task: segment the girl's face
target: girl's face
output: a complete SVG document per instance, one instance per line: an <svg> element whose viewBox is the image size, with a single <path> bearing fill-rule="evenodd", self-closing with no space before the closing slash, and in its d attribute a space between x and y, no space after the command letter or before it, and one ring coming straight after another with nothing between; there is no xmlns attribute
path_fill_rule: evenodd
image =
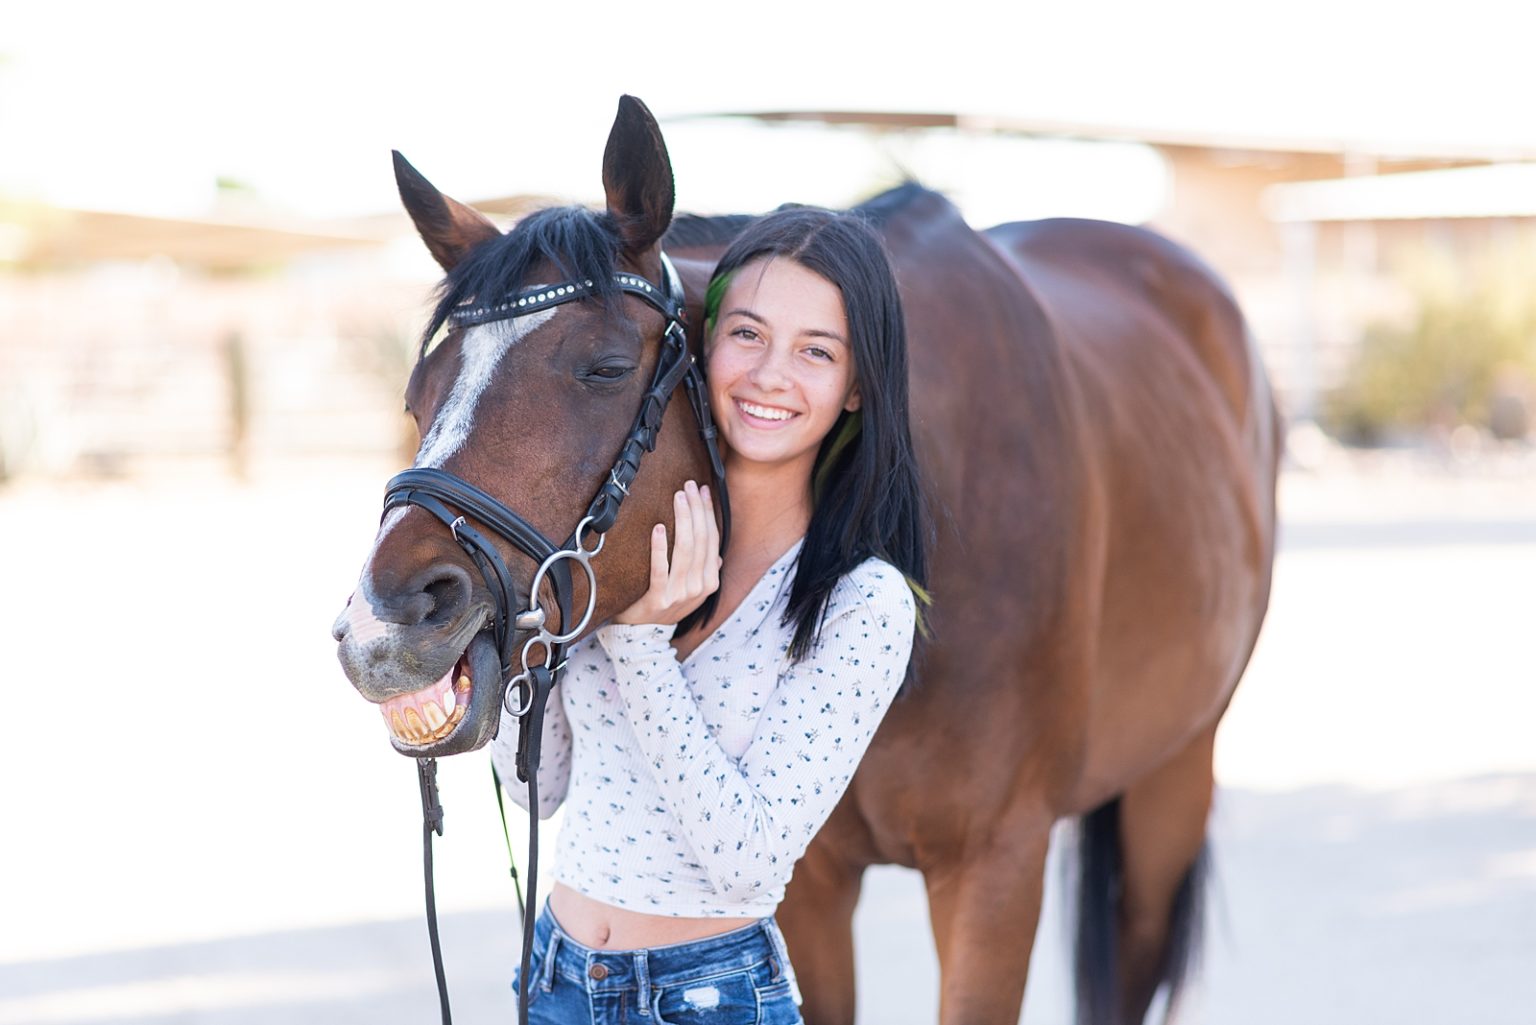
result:
<svg viewBox="0 0 1536 1025"><path fill-rule="evenodd" d="M841 413L859 408L859 395L848 328L840 291L829 281L791 259L764 257L741 266L731 278L716 317L707 355L710 396L720 432L735 462L778 466L803 463L807 482L820 444Z"/></svg>

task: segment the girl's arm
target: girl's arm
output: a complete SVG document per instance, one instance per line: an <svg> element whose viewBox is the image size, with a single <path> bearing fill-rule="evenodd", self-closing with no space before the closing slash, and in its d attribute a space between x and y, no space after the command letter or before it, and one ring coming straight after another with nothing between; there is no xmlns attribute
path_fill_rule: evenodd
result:
<svg viewBox="0 0 1536 1025"><path fill-rule="evenodd" d="M902 574L886 563L871 559L849 574L834 591L813 653L784 672L741 759L730 758L710 733L669 642L672 626L611 624L596 634L614 662L622 697L639 744L670 807L688 835L690 845L719 892L749 894L781 886L844 791L906 674L915 624L915 605Z"/></svg>
<svg viewBox="0 0 1536 1025"><path fill-rule="evenodd" d="M678 550L688 557L669 566L666 530L659 523L651 535L652 561L651 586L641 600L618 617L638 616L630 622L656 620L676 623L719 586L719 534L711 511L708 487L699 488L691 481L675 495ZM572 755L572 733L561 699L563 691L557 687L546 708L538 772L540 819L549 818L564 801L570 782ZM491 757L506 791L515 803L528 809L527 786L518 781L515 769L518 721L502 708L499 732L491 747Z"/></svg>

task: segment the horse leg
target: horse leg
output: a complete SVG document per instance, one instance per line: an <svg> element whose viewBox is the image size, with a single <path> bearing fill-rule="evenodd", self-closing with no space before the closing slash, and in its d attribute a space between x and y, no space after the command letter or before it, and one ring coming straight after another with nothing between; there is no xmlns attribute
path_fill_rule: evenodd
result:
<svg viewBox="0 0 1536 1025"><path fill-rule="evenodd" d="M1214 723L1171 760L1127 790L1119 803L1124 878L1119 929L1120 971L1126 1023L1141 1023L1159 986L1169 982L1171 1009L1199 931L1200 891L1208 820L1214 786L1213 755L1215 728Z"/></svg>
<svg viewBox="0 0 1536 1025"><path fill-rule="evenodd" d="M940 1022L944 1025L1016 1025L1020 1015L1031 953L1040 912L1050 822L1041 820L1020 831L999 830L980 852L967 851L965 856L945 865L923 869L940 969Z"/></svg>
<svg viewBox="0 0 1536 1025"><path fill-rule="evenodd" d="M1214 723L1165 764L1127 789L1118 802L1121 893L1117 918L1116 959L1118 970L1120 1022L1129 1025L1142 1023L1159 988L1166 983L1170 988L1168 1008L1172 1011L1199 936L1207 824L1214 785L1212 766L1215 727Z"/></svg>
<svg viewBox="0 0 1536 1025"><path fill-rule="evenodd" d="M801 1011L807 1025L853 1025L855 1017L855 971L853 937L853 917L861 886L863 869L833 855L828 845L813 843L796 868L775 916L784 934L802 997Z"/></svg>

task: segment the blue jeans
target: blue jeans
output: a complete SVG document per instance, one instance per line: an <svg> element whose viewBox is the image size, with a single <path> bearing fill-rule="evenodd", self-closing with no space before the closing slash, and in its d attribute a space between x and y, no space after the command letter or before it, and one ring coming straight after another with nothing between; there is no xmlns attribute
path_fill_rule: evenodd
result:
<svg viewBox="0 0 1536 1025"><path fill-rule="evenodd" d="M771 917L751 922L742 928L693 942L627 951L598 951L579 944L561 929L546 904L535 924L529 988L529 1022L534 1023L588 1023L602 1025L800 1025L794 980L781 933ZM520 991L520 981L514 977L513 992Z"/></svg>

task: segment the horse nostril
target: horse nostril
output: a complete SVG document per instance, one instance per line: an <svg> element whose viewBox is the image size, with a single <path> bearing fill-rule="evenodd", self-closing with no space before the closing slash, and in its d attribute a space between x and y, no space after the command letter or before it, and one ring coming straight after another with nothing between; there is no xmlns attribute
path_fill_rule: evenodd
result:
<svg viewBox="0 0 1536 1025"><path fill-rule="evenodd" d="M446 566L423 586L421 591L431 600L422 617L422 621L438 625L454 623L462 614L469 602L471 594L471 583L467 573L458 567Z"/></svg>

